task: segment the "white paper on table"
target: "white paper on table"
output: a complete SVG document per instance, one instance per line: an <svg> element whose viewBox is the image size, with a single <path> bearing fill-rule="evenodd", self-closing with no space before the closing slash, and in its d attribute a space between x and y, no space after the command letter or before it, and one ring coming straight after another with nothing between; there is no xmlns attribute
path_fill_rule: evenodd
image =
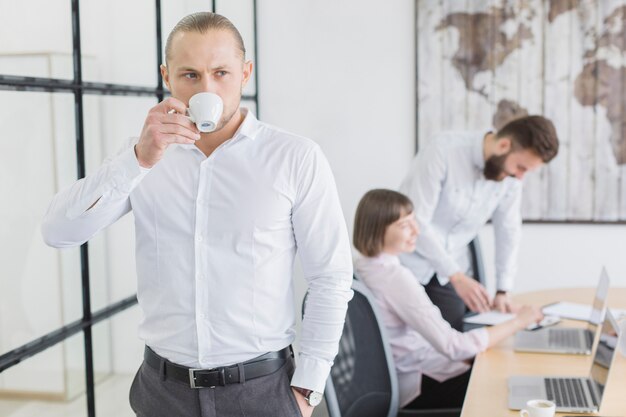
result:
<svg viewBox="0 0 626 417"><path fill-rule="evenodd" d="M545 315L554 315L562 318L585 321L589 321L591 314L591 305L567 302L556 302L558 303L551 304L543 308L542 310ZM626 317L626 310L620 309L611 309L613 316L618 320Z"/></svg>
<svg viewBox="0 0 626 417"><path fill-rule="evenodd" d="M515 317L515 314L496 312L498 311L489 311L491 312L482 313L464 318L464 322L472 324L492 325L496 325L507 321Z"/></svg>

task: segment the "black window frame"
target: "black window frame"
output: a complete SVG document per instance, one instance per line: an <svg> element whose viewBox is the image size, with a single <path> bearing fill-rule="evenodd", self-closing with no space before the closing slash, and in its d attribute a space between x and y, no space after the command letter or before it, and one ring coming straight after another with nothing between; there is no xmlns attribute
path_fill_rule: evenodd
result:
<svg viewBox="0 0 626 417"><path fill-rule="evenodd" d="M156 97L160 103L168 93L164 90L159 68L163 62L162 45L161 0L155 0L156 30L157 84L155 88L111 83L85 82L82 76L81 42L79 0L68 0L71 2L73 55L73 80L0 74L0 90L11 91L72 93L74 97L74 111L76 142L76 164L79 179L85 177L85 153L84 116L83 95L88 94L114 96ZM85 370L87 409L89 417L96 417L92 327L98 323L110 318L136 304L137 300L136 294L123 299L94 312L91 306L88 242L80 246L82 301L82 318L48 333L21 346L0 355L0 373L57 344L82 331L84 336ZM258 96L259 92L258 61L257 0L251 0L253 11L253 44L255 61L255 94L242 96L242 100L255 102L257 116L259 112ZM216 0L210 1L210 11L219 11Z"/></svg>

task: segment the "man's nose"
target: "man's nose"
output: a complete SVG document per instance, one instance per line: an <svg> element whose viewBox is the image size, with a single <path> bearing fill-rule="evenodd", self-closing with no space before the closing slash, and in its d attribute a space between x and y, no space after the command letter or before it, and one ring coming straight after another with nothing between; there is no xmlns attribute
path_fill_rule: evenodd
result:
<svg viewBox="0 0 626 417"><path fill-rule="evenodd" d="M210 76L207 75L202 78L201 86L201 92L207 92L216 93L216 84L214 80L212 80Z"/></svg>

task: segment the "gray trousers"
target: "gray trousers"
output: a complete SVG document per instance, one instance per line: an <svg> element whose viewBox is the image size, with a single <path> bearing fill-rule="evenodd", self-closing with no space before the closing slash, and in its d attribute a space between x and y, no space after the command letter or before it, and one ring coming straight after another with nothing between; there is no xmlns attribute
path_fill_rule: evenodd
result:
<svg viewBox="0 0 626 417"><path fill-rule="evenodd" d="M277 371L269 375L246 381L241 384L233 384L211 388L194 389L178 380L169 379L144 362L139 369L132 383L129 397L131 407L138 417L301 417L300 410L290 386L290 381L295 369L293 358L288 358L286 364Z"/></svg>

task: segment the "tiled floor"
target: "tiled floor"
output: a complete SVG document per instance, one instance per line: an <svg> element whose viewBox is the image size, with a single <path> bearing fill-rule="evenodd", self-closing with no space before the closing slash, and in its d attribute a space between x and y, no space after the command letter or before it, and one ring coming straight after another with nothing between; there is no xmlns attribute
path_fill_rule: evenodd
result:
<svg viewBox="0 0 626 417"><path fill-rule="evenodd" d="M85 396L83 395L69 402L43 401L21 401L0 399L0 417L85 417L87 413ZM135 417L128 403L128 395L133 376L116 374L109 377L96 385L96 417ZM316 408L313 417L327 417L326 406L322 404Z"/></svg>

